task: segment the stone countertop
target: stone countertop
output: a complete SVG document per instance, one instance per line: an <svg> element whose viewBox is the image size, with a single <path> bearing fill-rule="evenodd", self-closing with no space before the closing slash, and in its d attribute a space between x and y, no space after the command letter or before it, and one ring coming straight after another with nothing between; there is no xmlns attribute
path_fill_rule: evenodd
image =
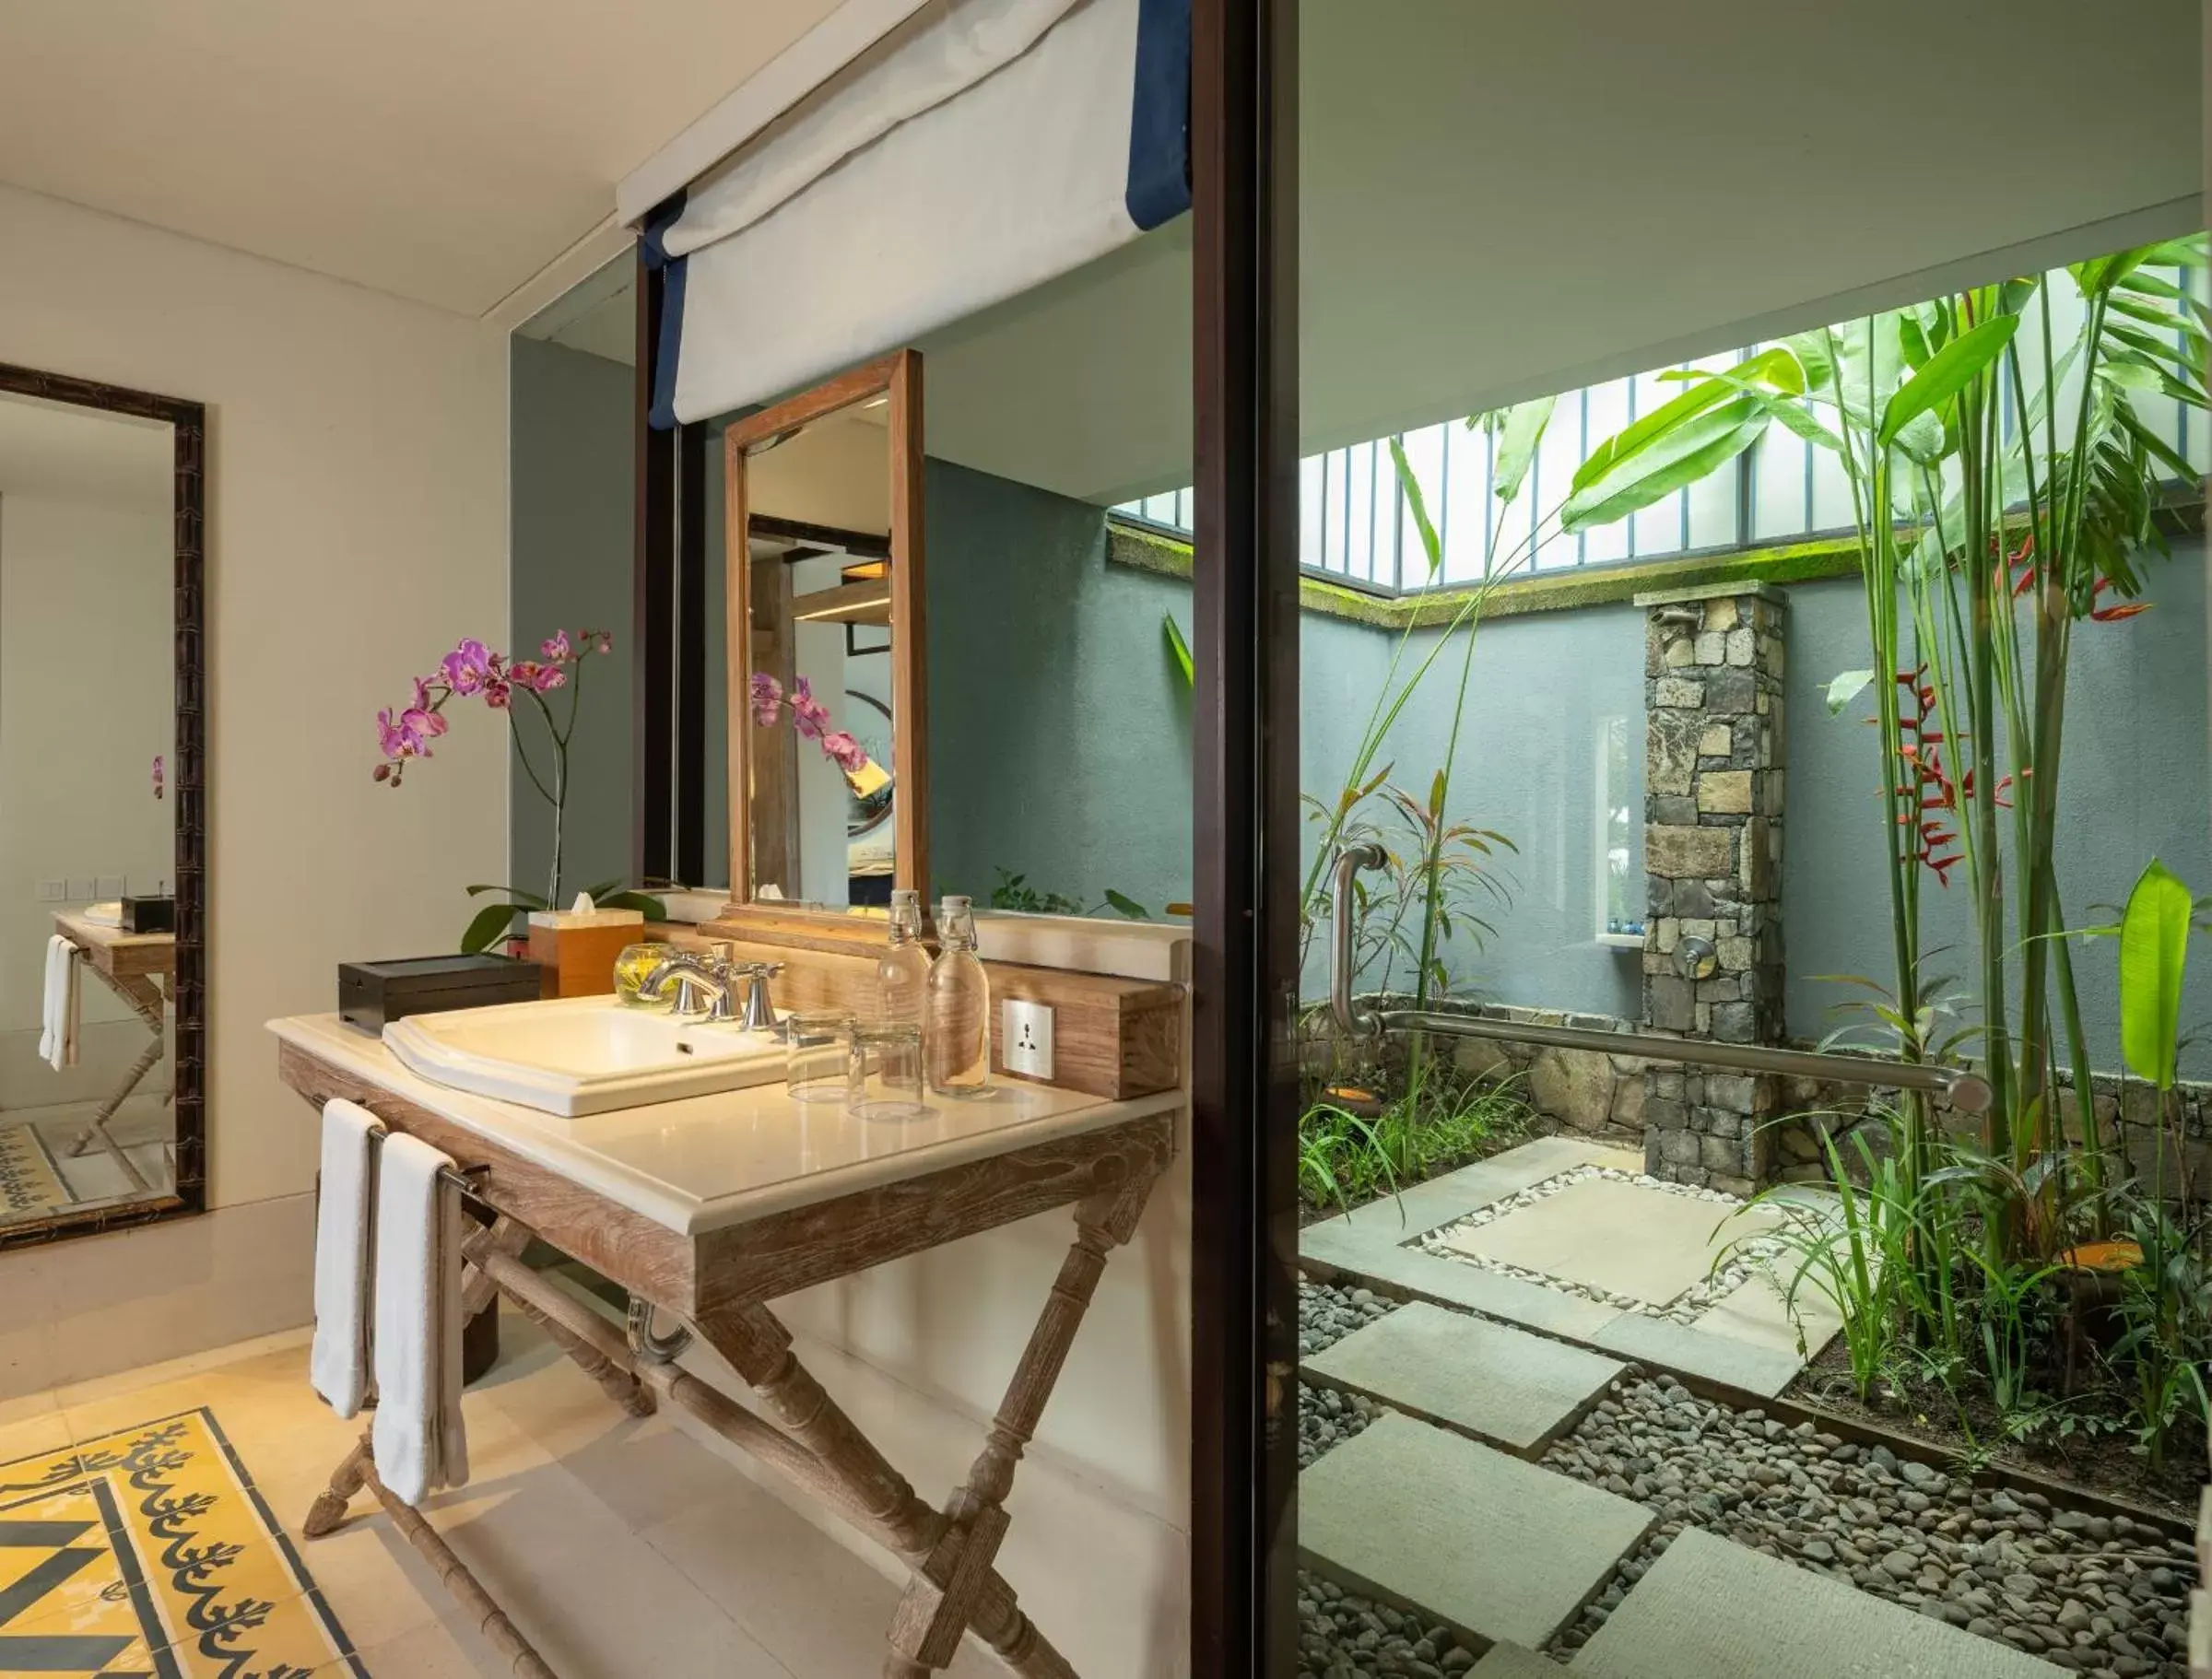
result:
<svg viewBox="0 0 2212 1679"><path fill-rule="evenodd" d="M282 1041L482 1135L531 1161L668 1228L694 1235L1031 1145L1182 1110L1188 1097L1180 1089L1121 1102L1048 1086L1000 1080L982 1099L934 1102L915 1120L873 1120L850 1114L841 1105L794 1102L778 1084L570 1119L442 1086L407 1070L380 1039L331 1014L274 1019L268 1028Z"/></svg>

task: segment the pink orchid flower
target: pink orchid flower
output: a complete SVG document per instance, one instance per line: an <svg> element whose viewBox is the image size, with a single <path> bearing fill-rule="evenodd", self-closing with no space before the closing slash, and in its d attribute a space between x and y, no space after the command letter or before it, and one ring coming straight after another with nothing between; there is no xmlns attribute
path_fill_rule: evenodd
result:
<svg viewBox="0 0 2212 1679"><path fill-rule="evenodd" d="M541 651L545 660L557 663L569 661L575 655L568 633L564 628L541 643Z"/></svg>
<svg viewBox="0 0 2212 1679"><path fill-rule="evenodd" d="M748 702L755 726L761 728L772 727L777 721L783 699L782 687L774 676L767 673L754 672L750 677L748 687Z"/></svg>
<svg viewBox="0 0 2212 1679"><path fill-rule="evenodd" d="M488 651L484 641L471 639L461 641L453 652L445 656L441 668L447 685L454 694L465 697L483 691L497 675L500 662Z"/></svg>
<svg viewBox="0 0 2212 1679"><path fill-rule="evenodd" d="M164 797L165 784L165 755L158 754L152 757L151 771L153 795L159 800Z"/></svg>
<svg viewBox="0 0 2212 1679"><path fill-rule="evenodd" d="M869 757L865 747L848 732L840 730L823 734L820 744L825 755L833 759L848 774L856 774L869 763Z"/></svg>
<svg viewBox="0 0 2212 1679"><path fill-rule="evenodd" d="M793 717L794 727L802 738L818 740L829 729L830 720L828 709L813 698L809 680L803 676L794 680L788 702Z"/></svg>

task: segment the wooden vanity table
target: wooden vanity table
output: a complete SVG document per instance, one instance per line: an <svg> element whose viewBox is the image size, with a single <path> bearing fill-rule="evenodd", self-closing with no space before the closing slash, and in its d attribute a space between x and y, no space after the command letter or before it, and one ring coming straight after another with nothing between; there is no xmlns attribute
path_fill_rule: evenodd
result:
<svg viewBox="0 0 2212 1679"><path fill-rule="evenodd" d="M343 1096L453 1157L498 1220L465 1244L465 1313L502 1294L544 1327L616 1402L641 1415L666 1401L777 1469L905 1560L912 1578L888 1631L886 1679L914 1679L947 1667L968 1631L993 1648L1016 1674L1071 1679L1075 1671L1024 1614L994 1562L1009 1524L1004 1501L1112 1250L1129 1240L1172 1150L1182 1090L1121 1100L1034 1085L1001 1085L983 1101L937 1104L914 1121L869 1121L828 1106L794 1104L777 1085L567 1121L432 1084L406 1070L379 1039L325 1016L275 1021L283 1079L315 1106ZM1060 1207L1073 1209L1074 1237L967 1480L939 1510L925 1503L799 1362L771 1302L801 1289ZM680 1368L656 1335L629 1335L519 1261L533 1235L580 1260L697 1332L756 1392L758 1414ZM370 1487L523 1675L551 1672L420 1515L381 1485L365 1439L342 1463L305 1524L311 1537L338 1526L354 1492Z"/></svg>

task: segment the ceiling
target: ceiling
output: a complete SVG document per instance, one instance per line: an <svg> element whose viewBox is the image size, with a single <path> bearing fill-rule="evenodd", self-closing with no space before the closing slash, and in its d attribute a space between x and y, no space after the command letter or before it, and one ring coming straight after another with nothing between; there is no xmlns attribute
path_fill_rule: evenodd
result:
<svg viewBox="0 0 2212 1679"><path fill-rule="evenodd" d="M0 392L0 499L13 495L47 499L89 502L166 515L173 504L173 434L168 423Z"/></svg>
<svg viewBox="0 0 2212 1679"><path fill-rule="evenodd" d="M2105 0L2094 28L2100 74L2079 74L2087 41L2077 0L1862 0L1848 8L1775 6L1769 0L1679 0L1665 8L1601 0L1506 8L1428 0L1364 7L1313 0L1301 10L1300 433L1312 451L1658 366L1988 278L2201 227L2202 107L2196 0ZM1191 223L1187 217L1077 272L924 337L929 453L1078 497L1109 501L1191 482ZM626 362L633 350L629 269L621 264L562 299L522 330Z"/></svg>
<svg viewBox="0 0 2212 1679"><path fill-rule="evenodd" d="M577 0L385 0L374 5L319 5L292 0L31 0L0 7L0 181L469 315L485 313L611 216L617 182L834 9L838 0L654 0L647 7Z"/></svg>
<svg viewBox="0 0 2212 1679"><path fill-rule="evenodd" d="M1929 296L1939 289L2202 227L2203 114L2198 0L1862 0L1827 6L1759 0L1573 0L1501 7L1453 0L1308 1L1300 13L1300 423L1308 450L1384 434ZM928 452L1065 493L1108 500L1191 482L1190 241L1187 217L1078 272L926 338Z"/></svg>

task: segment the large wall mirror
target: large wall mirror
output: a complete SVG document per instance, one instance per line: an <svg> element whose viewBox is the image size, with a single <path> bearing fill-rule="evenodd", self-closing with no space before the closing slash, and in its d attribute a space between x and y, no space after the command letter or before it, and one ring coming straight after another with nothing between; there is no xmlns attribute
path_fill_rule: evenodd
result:
<svg viewBox="0 0 2212 1679"><path fill-rule="evenodd" d="M202 553L205 412L200 405L0 364L0 1249L201 1209L204 1188L204 769Z"/></svg>
<svg viewBox="0 0 2212 1679"><path fill-rule="evenodd" d="M731 917L861 917L888 906L893 886L927 887L921 465L921 357L905 350L730 424L724 434L729 684L729 784L731 789Z"/></svg>

